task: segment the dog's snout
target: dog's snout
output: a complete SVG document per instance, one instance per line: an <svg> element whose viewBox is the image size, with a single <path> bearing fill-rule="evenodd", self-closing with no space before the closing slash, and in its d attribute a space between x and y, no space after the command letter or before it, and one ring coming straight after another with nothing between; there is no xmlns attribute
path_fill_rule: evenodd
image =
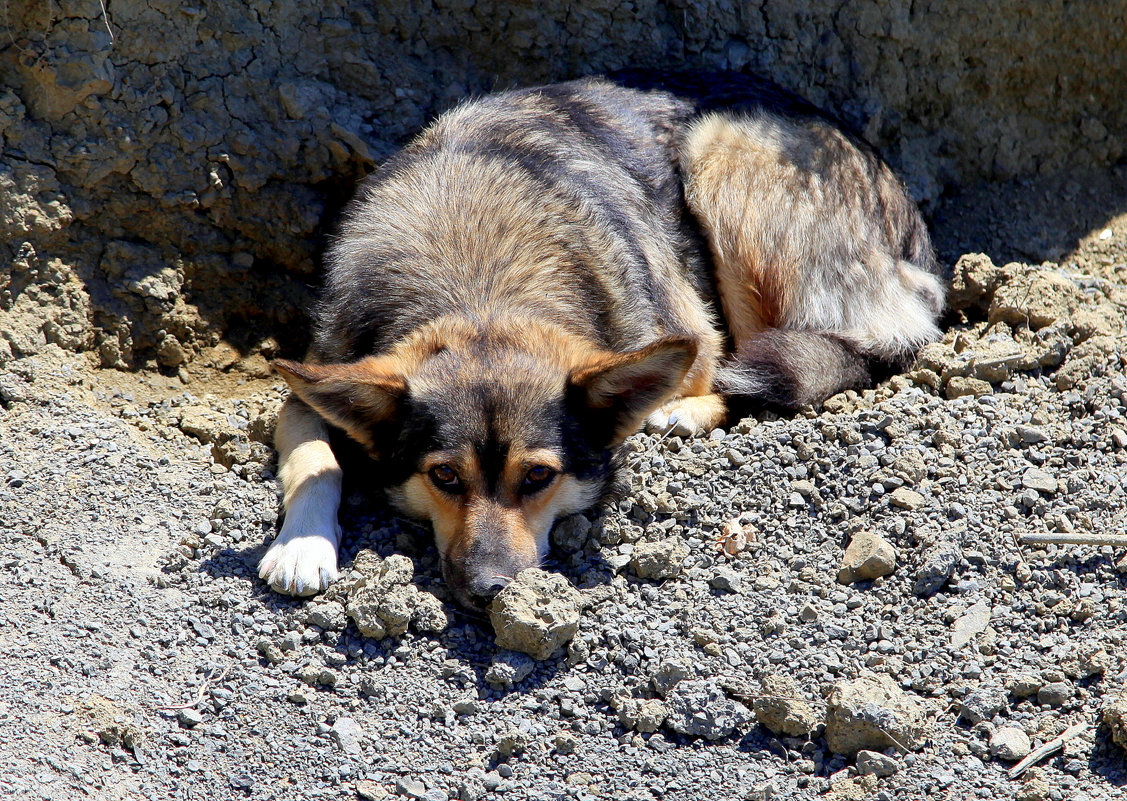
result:
<svg viewBox="0 0 1127 801"><path fill-rule="evenodd" d="M473 606L480 608L485 608L489 606L498 593L508 585L509 579L499 576L495 576L472 582L468 590L469 599Z"/></svg>

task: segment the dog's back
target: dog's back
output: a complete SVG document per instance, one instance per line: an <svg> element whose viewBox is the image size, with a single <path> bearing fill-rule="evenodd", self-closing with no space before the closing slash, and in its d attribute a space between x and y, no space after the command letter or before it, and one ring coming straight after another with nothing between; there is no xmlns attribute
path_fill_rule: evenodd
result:
<svg viewBox="0 0 1127 801"><path fill-rule="evenodd" d="M622 351L667 334L693 334L716 327L711 318L700 318L700 298L712 295L703 252L686 209L676 164L679 136L694 107L665 93L640 94L599 81L579 81L540 89L514 91L470 102L446 114L364 183L329 253L327 281L315 344L318 358L341 361L384 350L425 323L451 313L484 319L519 313L553 322L604 347Z"/></svg>

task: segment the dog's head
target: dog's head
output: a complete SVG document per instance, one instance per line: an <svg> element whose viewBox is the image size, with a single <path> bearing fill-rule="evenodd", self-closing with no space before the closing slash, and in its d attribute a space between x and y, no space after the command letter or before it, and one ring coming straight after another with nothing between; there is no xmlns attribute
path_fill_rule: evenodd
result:
<svg viewBox="0 0 1127 801"><path fill-rule="evenodd" d="M669 337L632 352L616 353L594 348L577 338L535 324L482 328L433 324L386 355L368 357L352 363L319 365L279 361L274 364L300 398L362 445L379 464L392 501L402 512L432 522L446 580L462 603L482 609L521 569L538 565L547 552L550 528L559 517L591 507L604 495L613 477L613 453L650 413L675 392L696 356L694 340Z"/></svg>

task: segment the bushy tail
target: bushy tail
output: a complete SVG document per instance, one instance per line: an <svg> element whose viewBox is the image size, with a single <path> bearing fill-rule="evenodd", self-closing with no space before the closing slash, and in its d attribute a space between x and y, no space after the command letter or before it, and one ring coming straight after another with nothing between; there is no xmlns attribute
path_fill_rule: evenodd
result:
<svg viewBox="0 0 1127 801"><path fill-rule="evenodd" d="M771 329L757 334L739 345L736 354L720 367L714 382L714 389L721 394L741 396L784 407L797 408L808 404L816 405L837 392L866 385L870 382L868 359L845 340L831 334L796 330Z"/></svg>

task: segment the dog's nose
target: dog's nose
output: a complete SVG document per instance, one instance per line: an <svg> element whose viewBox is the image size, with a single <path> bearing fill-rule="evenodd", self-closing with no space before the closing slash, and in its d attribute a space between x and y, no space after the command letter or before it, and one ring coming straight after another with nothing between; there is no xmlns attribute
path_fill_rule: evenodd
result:
<svg viewBox="0 0 1127 801"><path fill-rule="evenodd" d="M498 593L508 585L509 581L505 577L494 576L473 583L468 592L469 599L474 606L484 609L489 606Z"/></svg>

